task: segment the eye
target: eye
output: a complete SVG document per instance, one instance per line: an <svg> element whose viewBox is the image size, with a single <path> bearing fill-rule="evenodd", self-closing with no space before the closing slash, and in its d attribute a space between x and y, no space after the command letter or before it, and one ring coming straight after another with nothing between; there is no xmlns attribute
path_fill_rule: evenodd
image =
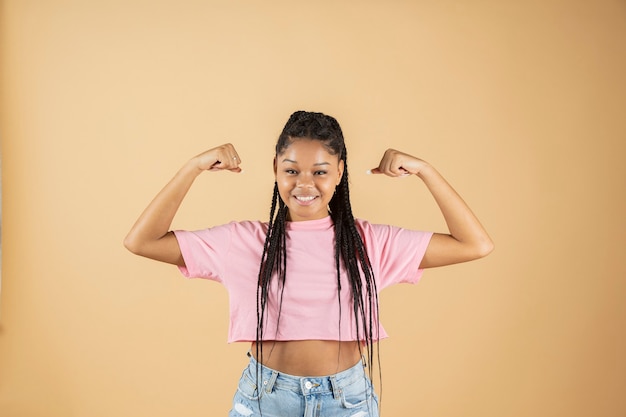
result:
<svg viewBox="0 0 626 417"><path fill-rule="evenodd" d="M317 171L315 171L315 175L323 175L327 174L327 171L321 170Z"/></svg>
<svg viewBox="0 0 626 417"><path fill-rule="evenodd" d="M297 174L296 170L292 169L287 169L286 168L285 173L289 175L293 175Z"/></svg>

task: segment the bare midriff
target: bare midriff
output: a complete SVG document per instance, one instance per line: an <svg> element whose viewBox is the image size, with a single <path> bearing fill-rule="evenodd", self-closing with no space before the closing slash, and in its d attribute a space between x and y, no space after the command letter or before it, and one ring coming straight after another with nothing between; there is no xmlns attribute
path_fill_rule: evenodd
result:
<svg viewBox="0 0 626 417"><path fill-rule="evenodd" d="M296 376L324 376L338 373L354 366L362 358L359 349L359 343L355 341L344 341L305 340L301 341L263 341L262 362L265 366L284 373ZM255 359L260 360L256 356L256 343L252 342L251 352Z"/></svg>

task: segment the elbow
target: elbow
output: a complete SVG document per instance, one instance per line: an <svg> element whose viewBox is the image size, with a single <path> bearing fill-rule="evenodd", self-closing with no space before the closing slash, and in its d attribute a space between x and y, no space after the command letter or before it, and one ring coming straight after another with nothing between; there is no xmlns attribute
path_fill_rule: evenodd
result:
<svg viewBox="0 0 626 417"><path fill-rule="evenodd" d="M126 249L132 253L138 255L142 254L141 253L140 247L136 240L132 238L132 237L129 233L124 239L123 244Z"/></svg>
<svg viewBox="0 0 626 417"><path fill-rule="evenodd" d="M477 248L476 257L477 259L480 258L486 257L488 255L493 251L495 247L493 242L491 239L487 238L487 239L479 244Z"/></svg>

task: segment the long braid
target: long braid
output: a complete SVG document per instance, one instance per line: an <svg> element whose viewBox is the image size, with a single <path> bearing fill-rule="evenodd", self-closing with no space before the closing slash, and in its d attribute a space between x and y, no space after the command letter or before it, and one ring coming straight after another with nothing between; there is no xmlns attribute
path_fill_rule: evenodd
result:
<svg viewBox="0 0 626 417"><path fill-rule="evenodd" d="M287 210L285 205L279 197L277 184L275 182L267 232L262 254L262 259L258 278L257 293L257 327L255 345L255 357L257 358L256 381L256 386L259 387L259 382L260 368L263 361L263 344L266 316L265 316L272 275L275 269L278 273L279 281L283 284L280 286L284 289L286 260L285 235L285 222ZM282 293L281 291L280 303L282 306Z"/></svg>
<svg viewBox="0 0 626 417"><path fill-rule="evenodd" d="M378 375L380 383L380 392L382 400L382 369L380 365L380 352L378 342L380 329L377 324L379 319L379 304L377 287L370 261L361 236L356 226L352 211L349 195L349 185L347 175L347 155L344 147L344 176L337 188L335 195L329 204L331 215L335 219L336 239L336 252L341 252L343 259L349 259L345 263L352 294L353 310L356 320L356 339L365 341L365 355L368 368L369 378L373 381L374 356L376 355L378 366ZM342 213L337 216L333 213ZM359 270L360 265L363 276ZM358 348L361 352L361 344Z"/></svg>
<svg viewBox="0 0 626 417"><path fill-rule="evenodd" d="M336 239L338 243L336 250L341 251L343 259L348 259L346 266L353 297L353 308L355 315L360 318L361 328L357 327L357 340L361 340L361 332L366 344L366 350L369 365L373 363L373 341L379 340L379 328L376 324L378 316L378 293L369 258L366 251L360 234L356 227L352 212L349 196L349 187L347 178L339 184L337 193L330 203L332 217L335 212L343 213L341 217L348 217L339 224L335 221L336 236L341 235L341 238ZM338 210L338 205L342 205L344 210ZM344 166L347 166L347 160L344 156ZM370 374L373 369L370 365ZM360 265L363 276L359 270ZM365 291L362 290L365 283Z"/></svg>

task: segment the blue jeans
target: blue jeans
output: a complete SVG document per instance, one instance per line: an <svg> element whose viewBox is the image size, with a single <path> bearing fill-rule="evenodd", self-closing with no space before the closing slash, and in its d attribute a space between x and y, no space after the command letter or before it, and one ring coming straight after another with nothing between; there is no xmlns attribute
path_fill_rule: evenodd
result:
<svg viewBox="0 0 626 417"><path fill-rule="evenodd" d="M368 376L364 369L364 365L361 361L351 368L333 375L321 377L304 377L288 375L263 366L259 366L259 374L257 379L257 361L250 356L250 363L243 372L233 402L233 406L228 417L379 417L378 400ZM263 389L257 390L257 380Z"/></svg>

